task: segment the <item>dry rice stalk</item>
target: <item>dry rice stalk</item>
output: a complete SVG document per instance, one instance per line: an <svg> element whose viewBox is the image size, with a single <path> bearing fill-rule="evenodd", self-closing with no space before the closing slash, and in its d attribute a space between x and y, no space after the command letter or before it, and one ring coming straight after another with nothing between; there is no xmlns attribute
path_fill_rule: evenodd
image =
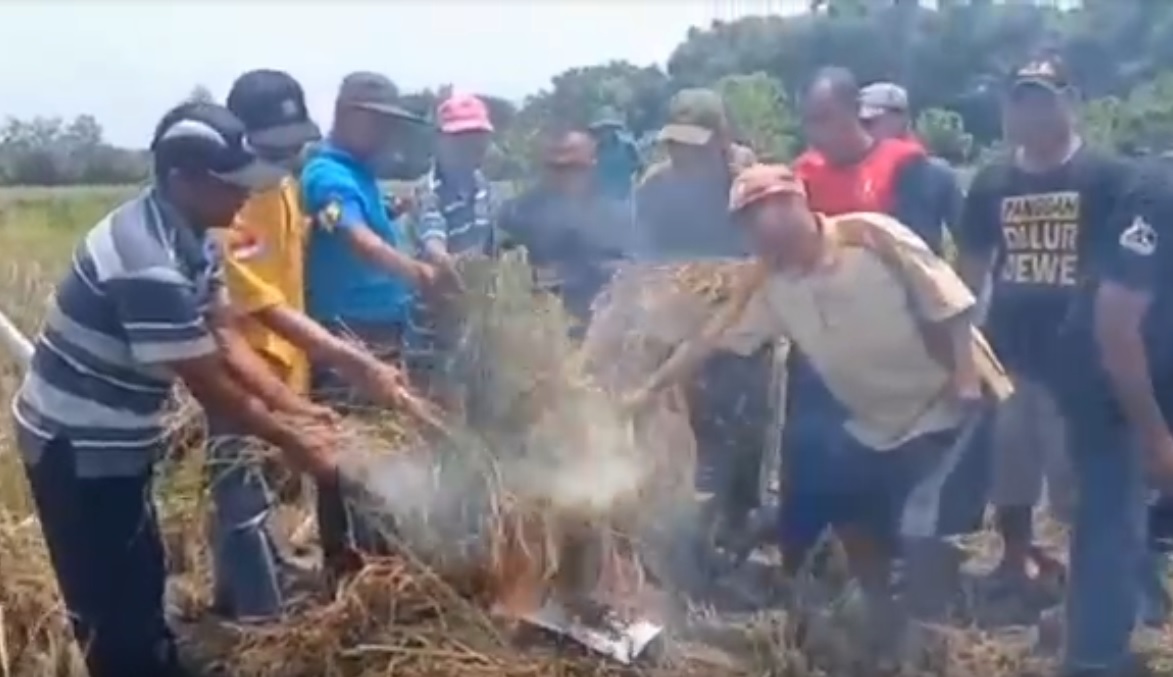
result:
<svg viewBox="0 0 1173 677"><path fill-rule="evenodd" d="M583 355L566 338L567 320L554 300L533 293L525 260L508 258L498 266L484 261L465 263L464 336L456 370L469 395L470 426L455 424L451 435L424 448L416 425L399 415L375 412L348 422L347 459L375 495L365 508L396 523L405 552L375 561L331 601L309 601L278 622L259 626L226 625L210 619L180 628L186 644L230 675L245 677L435 677L450 675L478 677L763 676L867 675L867 670L836 670L808 659L783 639L794 634L785 621L731 623L723 630L740 661L720 654L714 632L694 639L713 646L670 643L666 657L629 669L569 646L544 642L535 647L485 618L485 609L517 592L516 612L547 596L598 599L625 612L620 600L636 600L647 591L643 561L650 555L638 536L659 513L658 499L692 483L678 459L691 442L686 409L672 402L632 426L617 424L606 393L642 376L735 289L736 265L708 264L683 269L632 270L611 289L609 310L591 328ZM0 516L0 667L13 677L84 676L36 523L27 510L27 496L5 496ZM197 619L207 604L206 471L196 445L163 466L157 497L167 539L183 613ZM996 644L963 655L963 648L981 646L973 636L956 638L956 658L942 675L965 675L953 668L964 665L1001 677L1027 665ZM0 479L22 478L13 454L0 452ZM308 495L298 495L293 516L307 516ZM380 481L397 478L386 492Z"/></svg>

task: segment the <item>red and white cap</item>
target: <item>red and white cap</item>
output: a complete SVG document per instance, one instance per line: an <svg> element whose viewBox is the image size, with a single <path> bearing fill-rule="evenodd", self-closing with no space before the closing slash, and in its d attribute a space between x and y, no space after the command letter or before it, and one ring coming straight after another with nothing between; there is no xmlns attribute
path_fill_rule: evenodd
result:
<svg viewBox="0 0 1173 677"><path fill-rule="evenodd" d="M438 108L438 119L440 131L444 133L490 132L494 130L487 105L479 98L470 94L455 94L443 102Z"/></svg>

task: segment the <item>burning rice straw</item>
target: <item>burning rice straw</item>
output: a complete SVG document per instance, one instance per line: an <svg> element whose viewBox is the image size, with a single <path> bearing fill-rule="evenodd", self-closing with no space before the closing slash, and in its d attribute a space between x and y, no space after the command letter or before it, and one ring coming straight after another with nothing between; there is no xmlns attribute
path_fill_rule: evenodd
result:
<svg viewBox="0 0 1173 677"><path fill-rule="evenodd" d="M467 261L462 271L468 290L455 309L464 318L454 371L465 389L469 423L445 422L449 434L432 436L421 431L421 423L399 413L348 419L344 455L347 472L361 487L354 501L368 514L379 518L403 551L372 562L331 600L309 600L273 624L238 626L211 621L178 626L187 646L229 674L244 677L345 677L469 675L473 677L671 676L812 675L822 673L780 642L798 632L792 625L731 626L740 660L717 659L697 645L670 645L666 658L632 668L545 641L532 648L519 645L524 638L485 613L495 608L514 618L548 597L560 599L586 617L600 605L627 611L621 601L638 600L649 588L645 561L652 553L639 538L662 517L656 497L691 484L691 474L680 470L679 455L692 441L681 403L665 402L660 419L630 421L614 410L613 393L646 374L671 347L698 329L715 304L734 297L738 266L726 263L630 270L621 275L604 299L582 352L566 337L570 321L554 299L533 293L530 269L522 256L510 255L503 262ZM0 512L0 603L5 654L0 661L11 675L83 675L35 520ZM201 618L208 592L203 459L195 446L162 468L161 515L181 597L185 618ZM295 499L303 516L310 503L304 495Z"/></svg>

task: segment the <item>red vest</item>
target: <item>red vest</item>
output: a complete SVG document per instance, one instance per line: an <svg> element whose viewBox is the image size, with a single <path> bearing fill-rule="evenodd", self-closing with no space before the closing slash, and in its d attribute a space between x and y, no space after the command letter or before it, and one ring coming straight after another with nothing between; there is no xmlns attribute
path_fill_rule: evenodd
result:
<svg viewBox="0 0 1173 677"><path fill-rule="evenodd" d="M895 184L899 171L909 159L926 155L924 149L915 141L895 139L878 140L867 154L855 164L844 166L833 165L820 153L812 149L803 153L795 162L795 172L804 182L812 209L831 216L854 212L874 212L890 214L895 205Z"/></svg>

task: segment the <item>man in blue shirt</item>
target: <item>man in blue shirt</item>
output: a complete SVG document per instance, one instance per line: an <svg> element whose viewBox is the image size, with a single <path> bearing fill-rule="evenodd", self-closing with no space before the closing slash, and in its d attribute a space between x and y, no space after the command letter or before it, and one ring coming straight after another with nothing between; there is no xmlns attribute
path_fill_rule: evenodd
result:
<svg viewBox="0 0 1173 677"><path fill-rule="evenodd" d="M618 112L611 109L604 109L591 124L589 128L597 147L596 177L598 189L604 196L627 202L631 197L636 178L643 170L643 161L639 148Z"/></svg>
<svg viewBox="0 0 1173 677"><path fill-rule="evenodd" d="M312 222L306 255L306 302L308 314L333 331L356 338L380 359L401 359L401 346L415 292L431 288L444 277L433 266L414 259L409 253L413 244L385 206L374 165L404 127L423 121L398 105L398 90L385 75L359 71L344 78L336 99L334 125L328 139L315 149L301 172L302 203ZM319 531L327 570L338 576L355 566L353 554L357 550L383 550L386 544L371 527L347 512L340 492L327 490L318 493ZM314 388L318 395L341 405L363 405L366 398L330 370L314 374Z"/></svg>
<svg viewBox="0 0 1173 677"><path fill-rule="evenodd" d="M592 302L609 281L618 263L633 256L633 214L616 203L591 191L591 175L596 163L594 142L583 130L558 127L546 133L542 150L542 174L535 185L503 204L497 220L504 246L519 245L526 248L540 286L559 295L568 311L584 327L589 322Z"/></svg>
<svg viewBox="0 0 1173 677"><path fill-rule="evenodd" d="M91 677L174 676L183 674L164 615L165 560L163 546L150 496L153 465L173 443L168 426L173 385L179 380L209 414L280 448L293 464L312 475L322 487L337 484L333 436L302 421L290 422L276 413L321 416L325 412L292 393L230 328L218 248L208 244L207 230L228 227L250 193L275 187L284 172L259 160L245 141L245 126L225 108L209 103L185 103L169 112L158 125L151 148L155 178L151 188L116 208L89 231L73 254L72 262L50 301L28 372L12 404L16 435L51 561L79 644L83 645L88 673Z"/></svg>
<svg viewBox="0 0 1173 677"><path fill-rule="evenodd" d="M398 92L392 82L380 74L360 72L345 77L336 101L335 124L328 140L322 143L309 158L301 174L302 203L313 222L309 238L306 264L307 308L310 315L327 326L359 337L388 357L396 355L414 292L435 285L439 276L435 268L415 259L408 252L412 246L399 224L385 208L374 167L377 158L387 149L402 126L422 121L397 105Z"/></svg>

